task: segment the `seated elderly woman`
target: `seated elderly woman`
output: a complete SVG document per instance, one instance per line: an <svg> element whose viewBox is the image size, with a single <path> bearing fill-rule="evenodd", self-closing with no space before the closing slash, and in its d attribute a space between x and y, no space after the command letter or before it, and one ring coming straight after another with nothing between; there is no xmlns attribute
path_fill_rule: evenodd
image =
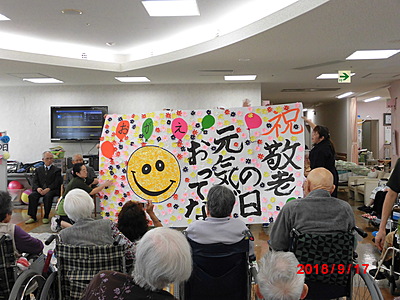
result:
<svg viewBox="0 0 400 300"><path fill-rule="evenodd" d="M126 248L126 258L128 262L133 262L135 255L136 243L132 242L123 235L118 229L115 223L107 219L101 219L95 220L91 218L92 212L94 209L94 205L93 200L88 193L81 189L73 189L66 195L64 203L64 209L69 218L73 220L76 223L71 227L66 228L60 232L60 237L62 242L68 244L80 246L94 246L112 244L120 236L119 242L125 244Z"/></svg>
<svg viewBox="0 0 400 300"><path fill-rule="evenodd" d="M68 227L72 226L72 222L65 212L64 205L65 198L71 190L76 189L80 189L86 191L90 195L94 195L100 192L106 187L112 186L112 181L108 180L104 182L98 186L94 188L89 186L94 180L86 181L88 174L86 166L82 163L78 163L73 166L72 170L72 174L73 178L69 183L66 188L63 196L57 206L56 211L58 218L52 218L52 231L59 231L59 229Z"/></svg>
<svg viewBox="0 0 400 300"><path fill-rule="evenodd" d="M111 271L102 271L97 274L86 288L82 299L86 300L105 299L121 299L140 300L155 299L164 300L175 299L170 293L161 290L171 283L179 283L185 281L190 277L192 270L191 249L186 239L180 232L167 228L155 228L144 235L137 245L135 268L131 276L117 272Z"/></svg>
<svg viewBox="0 0 400 300"><path fill-rule="evenodd" d="M143 204L135 201L127 201L123 206L121 210L118 215L117 227L128 239L134 242L138 240L148 231L149 227L149 220L147 219L145 210L153 222L154 227L162 227L162 223L160 221L156 216L154 212L154 204L149 199L145 209Z"/></svg>
<svg viewBox="0 0 400 300"><path fill-rule="evenodd" d="M20 254L24 253L33 254L37 254L41 253L44 247L42 242L38 239L34 238L18 226L14 224L9 223L11 219L12 211L12 207L11 196L6 192L0 190L0 236L3 236L5 234L9 234L12 239L14 243L14 247Z"/></svg>

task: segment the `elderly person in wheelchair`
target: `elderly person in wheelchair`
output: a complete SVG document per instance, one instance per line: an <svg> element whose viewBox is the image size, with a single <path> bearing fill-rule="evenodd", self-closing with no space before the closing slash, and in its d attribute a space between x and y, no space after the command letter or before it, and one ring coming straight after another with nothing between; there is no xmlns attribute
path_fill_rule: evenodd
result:
<svg viewBox="0 0 400 300"><path fill-rule="evenodd" d="M331 172L324 168L316 168L310 172L305 183L304 190L306 197L294 200L284 205L272 227L270 235L271 239L271 248L277 251L288 251L290 246L291 236L291 232L293 228L301 232L312 233L321 233L350 232L355 226L355 221L354 214L350 205L345 201L335 198L330 195L335 188Z"/></svg>
<svg viewBox="0 0 400 300"><path fill-rule="evenodd" d="M281 210L271 230L271 248L277 251L290 251L294 252L301 265L298 266L317 268L318 271L311 271L306 273L306 282L309 287L309 295L311 299L327 299L343 297L351 293L351 272L341 274L334 267L339 266L352 268L355 248L355 237L353 231L355 227L355 219L352 209L348 203L342 200L332 197L331 192L335 189L332 173L324 168L316 168L310 172L304 185L304 189L306 197L288 202ZM324 268L329 268L330 272L318 272ZM305 272L300 267L299 272Z"/></svg>
<svg viewBox="0 0 400 300"><path fill-rule="evenodd" d="M192 271L192 263L190 246L185 238L180 232L167 228L156 228L146 233L138 243L137 247L135 267L132 276L114 271L102 271L96 275L86 289L81 299L85 300L98 299L133 299L137 300L144 299L175 299L171 294L163 290L167 285L173 283L177 284L188 279Z"/></svg>
<svg viewBox="0 0 400 300"><path fill-rule="evenodd" d="M87 192L81 189L73 189L65 196L64 209L69 218L73 220L76 223L71 227L65 228L60 233L61 242L68 244L79 246L96 246L113 244L119 236L119 243L126 245L125 252L128 264L134 262L136 248L136 244L125 237L118 229L115 223L107 219L101 219L95 220L91 218L92 213L94 209L94 205L93 200Z"/></svg>
<svg viewBox="0 0 400 300"><path fill-rule="evenodd" d="M31 236L18 226L14 224L9 223L11 219L12 211L12 207L11 196L6 192L0 190L0 237L5 234L9 234L13 241L14 247L20 254L24 253L31 254L40 254L44 247L43 243L39 240Z"/></svg>
<svg viewBox="0 0 400 300"><path fill-rule="evenodd" d="M239 242L246 236L246 232L250 233L244 222L236 218L232 218L231 214L235 204L235 196L229 188L221 185L215 185L208 191L206 206L207 218L204 220L199 220L189 225L186 231L187 237L193 241L200 244L212 244L216 243L229 244L233 244ZM250 246L249 254L254 257L254 239L251 237L249 246Z"/></svg>

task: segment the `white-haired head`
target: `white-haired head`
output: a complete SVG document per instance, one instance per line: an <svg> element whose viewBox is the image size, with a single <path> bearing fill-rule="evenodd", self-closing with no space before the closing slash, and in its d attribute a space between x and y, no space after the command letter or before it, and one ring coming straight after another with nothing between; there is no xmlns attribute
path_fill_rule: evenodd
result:
<svg viewBox="0 0 400 300"><path fill-rule="evenodd" d="M90 218L92 213L94 209L94 204L93 200L89 194L85 191L77 188L69 191L65 197L64 202L64 208L65 212L71 220L76 222L81 219Z"/></svg>
<svg viewBox="0 0 400 300"><path fill-rule="evenodd" d="M306 296L308 289L304 282L305 278L305 274L298 274L298 265L299 263L295 256L292 252L270 251L262 258L260 263L257 278L259 297L270 300L295 300L302 299Z"/></svg>
<svg viewBox="0 0 400 300"><path fill-rule="evenodd" d="M185 281L190 277L192 270L192 265L191 248L184 235L178 231L163 227L150 230L142 237L138 243L136 251L136 258L133 275L135 282L141 287L153 290L162 289L172 282L177 283Z"/></svg>

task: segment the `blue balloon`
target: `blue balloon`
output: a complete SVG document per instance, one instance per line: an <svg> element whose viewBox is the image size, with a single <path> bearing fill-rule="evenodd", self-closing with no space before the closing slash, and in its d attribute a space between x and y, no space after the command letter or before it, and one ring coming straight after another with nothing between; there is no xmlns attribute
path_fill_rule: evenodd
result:
<svg viewBox="0 0 400 300"><path fill-rule="evenodd" d="M9 144L10 138L10 137L6 135L4 136L3 136L0 138L2 142L7 144L8 142Z"/></svg>

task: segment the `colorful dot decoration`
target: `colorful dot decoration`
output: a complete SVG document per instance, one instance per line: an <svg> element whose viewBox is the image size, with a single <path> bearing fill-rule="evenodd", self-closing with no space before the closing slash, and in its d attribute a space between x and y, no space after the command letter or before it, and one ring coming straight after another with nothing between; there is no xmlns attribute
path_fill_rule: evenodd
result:
<svg viewBox="0 0 400 300"><path fill-rule="evenodd" d="M304 124L302 118L302 103L262 107L248 107L230 108L223 111L219 109L161 111L157 112L114 114L107 116L100 141L100 181L113 180L113 185L101 192L101 216L115 220L123 204L130 200L143 202L154 196L142 196L159 194L153 210L165 226L184 227L196 220L204 217L208 190L214 185L226 185L235 193L237 200L233 213L247 223L264 223L275 217L288 199L303 197L304 165ZM167 193L169 183L162 186L159 182L152 182L151 175L142 183L132 173L128 158L139 148L150 146L164 149L175 157L180 169L180 181L173 195L163 198ZM162 161L138 169L133 172L162 172ZM134 191L136 187L145 191L138 196Z"/></svg>

